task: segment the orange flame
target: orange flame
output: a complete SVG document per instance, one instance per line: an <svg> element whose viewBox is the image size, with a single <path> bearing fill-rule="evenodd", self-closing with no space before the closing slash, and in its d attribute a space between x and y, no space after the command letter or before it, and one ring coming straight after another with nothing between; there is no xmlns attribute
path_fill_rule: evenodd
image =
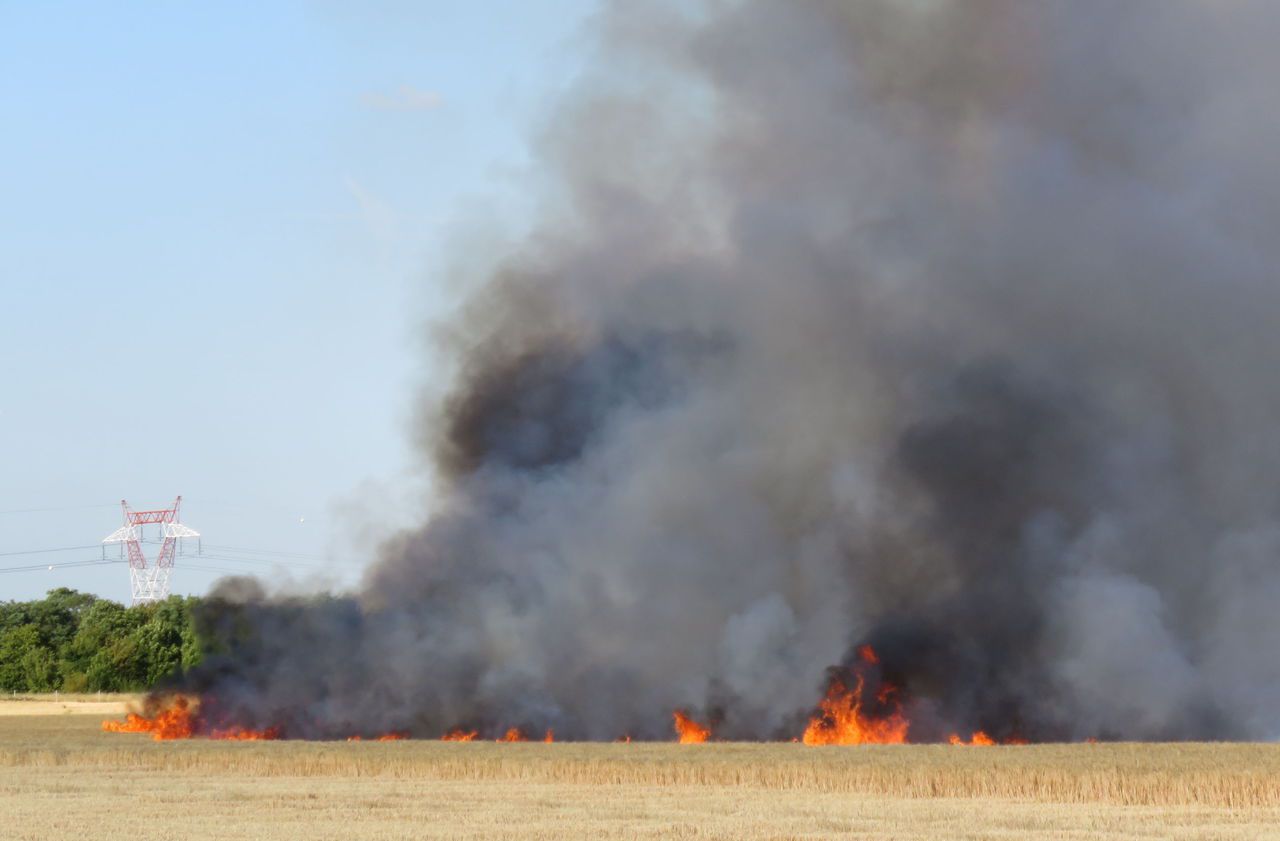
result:
<svg viewBox="0 0 1280 841"><path fill-rule="evenodd" d="M884 682L876 693L876 699L880 705L889 707L891 711L881 716L869 715L863 711L865 682L862 668L855 666L854 683L851 689L840 676L833 676L829 683L826 695L819 703L819 712L812 717L801 739L807 745L897 744L906 742L909 722L902 713L897 698L897 686ZM880 660L870 645L863 645L858 652L863 665L877 665Z"/></svg>
<svg viewBox="0 0 1280 841"><path fill-rule="evenodd" d="M512 743L515 742L524 742L529 740L518 727L512 727L507 730L502 738L496 741Z"/></svg>
<svg viewBox="0 0 1280 841"><path fill-rule="evenodd" d="M250 741L279 739L279 730L273 727L262 730L254 730L237 726L225 729L215 729L209 732L208 738L218 740Z"/></svg>
<svg viewBox="0 0 1280 841"><path fill-rule="evenodd" d="M979 730L974 732L968 742L964 741L959 735L954 733L950 735L948 740L950 744L955 745L984 746L991 746L997 743L983 731Z"/></svg>
<svg viewBox="0 0 1280 841"><path fill-rule="evenodd" d="M154 740L189 739L195 733L195 720L192 700L186 696L177 695L160 702L148 702L148 711L152 715L145 715L129 712L124 721L107 720L102 722L102 729L107 732L128 733L151 733Z"/></svg>
<svg viewBox="0 0 1280 841"><path fill-rule="evenodd" d="M370 741L384 742L404 740L409 738L409 733L401 731L393 731L371 738ZM351 742L357 742L364 741L363 737L359 735L355 735L347 737L346 741Z"/></svg>
<svg viewBox="0 0 1280 841"><path fill-rule="evenodd" d="M552 729L548 728L546 731L543 741L546 743L554 743L554 734Z"/></svg>
<svg viewBox="0 0 1280 841"><path fill-rule="evenodd" d="M130 733L150 733L155 740L188 739L200 734L203 725L198 716L199 700L190 696L174 695L148 701L143 714L128 712L124 721L107 720L102 722L102 729L107 732ZM248 741L280 739L280 730L274 727L258 730L237 726L224 729L210 729L206 737L215 740Z"/></svg>
<svg viewBox="0 0 1280 841"><path fill-rule="evenodd" d="M479 734L476 730L465 731L460 728L448 732L441 737L441 741L466 742L470 742L476 740Z"/></svg>
<svg viewBox="0 0 1280 841"><path fill-rule="evenodd" d="M681 710L676 710L673 714L674 725L680 744L690 744L705 743L712 733L709 727L702 725L691 718Z"/></svg>

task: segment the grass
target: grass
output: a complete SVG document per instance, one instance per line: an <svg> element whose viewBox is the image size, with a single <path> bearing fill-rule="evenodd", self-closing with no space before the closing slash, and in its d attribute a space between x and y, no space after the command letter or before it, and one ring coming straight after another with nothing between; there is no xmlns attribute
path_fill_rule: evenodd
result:
<svg viewBox="0 0 1280 841"><path fill-rule="evenodd" d="M464 744L416 741L382 743L216 742L153 742L145 736L102 733L94 716L53 715L0 718L0 800L18 839L78 839L90 825L98 838L237 838L380 839L423 838L947 838L1280 838L1280 745L1060 745L1015 747L885 746L814 748L791 744Z"/></svg>

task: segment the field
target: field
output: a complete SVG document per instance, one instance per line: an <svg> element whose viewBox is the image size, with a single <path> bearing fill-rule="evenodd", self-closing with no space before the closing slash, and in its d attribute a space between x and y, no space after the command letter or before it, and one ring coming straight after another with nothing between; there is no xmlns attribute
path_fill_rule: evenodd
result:
<svg viewBox="0 0 1280 841"><path fill-rule="evenodd" d="M558 839L633 838L816 839L862 837L882 839L1082 839L1091 838L1280 839L1280 747L1276 745L1101 745L986 747L908 746L811 748L792 744L461 744L419 741L347 743L152 741L146 736L102 733L100 719L123 708L121 699L82 698L0 700L0 799L5 839L309 839Z"/></svg>

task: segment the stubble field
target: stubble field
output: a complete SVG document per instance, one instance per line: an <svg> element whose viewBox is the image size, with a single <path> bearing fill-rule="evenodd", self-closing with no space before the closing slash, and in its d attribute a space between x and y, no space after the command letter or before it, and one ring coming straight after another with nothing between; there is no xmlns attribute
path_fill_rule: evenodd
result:
<svg viewBox="0 0 1280 841"><path fill-rule="evenodd" d="M0 837L18 839L310 839L542 839L635 838L816 839L862 837L882 839L1080 839L1091 838L1280 839L1280 747L1276 745L1132 744L991 747L905 746L812 748L793 744L507 744L418 741L348 743L153 741L148 736L102 733L102 714L123 709L121 699L0 700Z"/></svg>

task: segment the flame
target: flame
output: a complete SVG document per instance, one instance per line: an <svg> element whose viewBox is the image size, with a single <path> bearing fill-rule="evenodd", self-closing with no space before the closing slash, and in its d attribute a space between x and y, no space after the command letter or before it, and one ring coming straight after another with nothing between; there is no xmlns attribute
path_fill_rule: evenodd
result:
<svg viewBox="0 0 1280 841"><path fill-rule="evenodd" d="M632 741L631 736L628 734L616 740L617 743L624 743L628 744Z"/></svg>
<svg viewBox="0 0 1280 841"><path fill-rule="evenodd" d="M204 734L204 724L198 715L199 699L183 695L173 695L156 699L149 699L143 714L129 712L123 721L106 720L102 722L102 729L107 732L128 733L150 733L155 740L189 739L202 734L213 740L243 741L274 740L281 738L280 729L273 727L257 730L236 725L223 729L210 729Z"/></svg>
<svg viewBox="0 0 1280 841"><path fill-rule="evenodd" d="M107 720L102 722L102 729L107 732L128 733L151 733L154 740L189 739L195 732L195 711L192 699L182 695L176 695L153 704L149 702L148 707L158 707L151 716L128 712L124 721Z"/></svg>
<svg viewBox="0 0 1280 841"><path fill-rule="evenodd" d="M238 726L234 726L226 729L213 729L208 735L209 739L222 740L245 741L270 740L276 740L280 738L278 727L267 728L263 730L254 730Z"/></svg>
<svg viewBox="0 0 1280 841"><path fill-rule="evenodd" d="M878 653L868 644L857 648L858 660L843 673L831 674L826 693L799 740L808 745L905 744L911 724L903 712L900 688L882 677ZM129 712L123 720L103 720L102 731L121 733L150 733L155 740L188 739L199 735L215 740L242 741L274 740L284 738L279 726L257 730L238 725L211 729L209 719L200 716L200 699L195 696L174 694L149 698L142 712ZM679 744L707 743L712 735L711 727L694 720L685 710L677 709L671 715ZM998 742L982 730L974 730L967 741L955 732L947 740L951 745L990 746ZM442 741L469 742L479 739L479 730L454 728L440 737ZM530 741L520 727L510 727L498 741L508 743ZM396 741L410 738L407 732L393 731L368 739L376 741ZM1015 732L999 744L1026 745L1028 740ZM554 731L548 727L541 741L554 743ZM629 744L633 738L626 733L615 741ZM354 734L347 741L362 741L364 737ZM874 697L867 686L875 687ZM1085 741L1097 744L1096 737Z"/></svg>
<svg viewBox="0 0 1280 841"><path fill-rule="evenodd" d="M695 744L707 742L711 734L710 728L698 723L681 710L676 710L673 714L674 725L680 744Z"/></svg>
<svg viewBox="0 0 1280 841"><path fill-rule="evenodd" d="M862 714L863 677L858 674L853 690L848 689L840 680L833 680L826 696L819 704L820 713L812 718L803 735L802 741L808 745L894 744L905 743L909 722L897 708L883 718L875 718Z"/></svg>
<svg viewBox="0 0 1280 841"><path fill-rule="evenodd" d="M853 668L853 683L852 688L839 674L831 677L825 697L819 703L819 712L812 717L801 739L807 745L904 744L910 723L900 710L897 687L884 681L874 696L880 706L889 708L886 714L874 715L864 712L865 671L868 666L878 665L880 659L870 645L864 645L858 651L861 663Z"/></svg>
<svg viewBox="0 0 1280 841"><path fill-rule="evenodd" d="M502 742L524 742L528 740L518 727L512 727L507 730L501 739L496 740Z"/></svg>
<svg viewBox="0 0 1280 841"><path fill-rule="evenodd" d="M995 745L995 741L983 731L979 730L974 732L968 742L964 741L959 735L954 733L949 736L949 743L953 745L988 746Z"/></svg>
<svg viewBox="0 0 1280 841"><path fill-rule="evenodd" d="M392 741L404 740L409 738L408 733L401 731L392 731L372 738L371 741L383 742ZM363 737L359 735L355 735L347 737L346 741L351 742L357 742L364 741Z"/></svg>

